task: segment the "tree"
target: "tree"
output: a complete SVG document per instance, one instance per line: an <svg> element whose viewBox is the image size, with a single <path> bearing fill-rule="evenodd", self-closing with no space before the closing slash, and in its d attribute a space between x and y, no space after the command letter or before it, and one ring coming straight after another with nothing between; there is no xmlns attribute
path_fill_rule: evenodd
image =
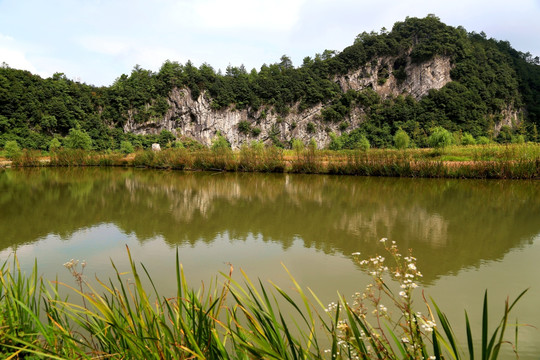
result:
<svg viewBox="0 0 540 360"><path fill-rule="evenodd" d="M339 138L334 132L331 132L329 135L331 139L330 144L329 142L328 148L331 150L341 150L343 147L343 142L340 136Z"/></svg>
<svg viewBox="0 0 540 360"><path fill-rule="evenodd" d="M394 144L397 149L405 149L409 147L410 142L410 138L407 133L403 130L402 129L398 129L395 134L394 137Z"/></svg>
<svg viewBox="0 0 540 360"><path fill-rule="evenodd" d="M72 128L69 131L69 135L65 139L65 144L67 148L73 149L77 149L92 150L92 140L90 136L85 131L78 128Z"/></svg>
<svg viewBox="0 0 540 360"><path fill-rule="evenodd" d="M435 128L430 136L429 135L428 142L429 146L435 148L444 148L451 145L453 142L453 137L451 133L447 130L440 126Z"/></svg>
<svg viewBox="0 0 540 360"><path fill-rule="evenodd" d="M476 139L476 143L479 145L486 145L490 143L490 139L485 136L480 136Z"/></svg>
<svg viewBox="0 0 540 360"><path fill-rule="evenodd" d="M282 55L282 56L280 59L280 63L279 65L282 70L286 70L293 69L293 64L291 58L286 55Z"/></svg>
<svg viewBox="0 0 540 360"><path fill-rule="evenodd" d="M134 148L131 142L129 141L122 141L120 145L120 151L125 154L129 154L134 152Z"/></svg>
<svg viewBox="0 0 540 360"><path fill-rule="evenodd" d="M365 151L369 150L371 146L369 141L366 136L362 134L359 139L357 143L355 144L355 148Z"/></svg>
<svg viewBox="0 0 540 360"><path fill-rule="evenodd" d="M469 145L474 145L476 144L476 140L474 138L470 133L466 132L464 132L462 137L461 140L461 144L466 146Z"/></svg>
<svg viewBox="0 0 540 360"><path fill-rule="evenodd" d="M21 154L21 150L16 140L10 140L5 143L5 148L4 146L5 153L7 158L11 159Z"/></svg>
<svg viewBox="0 0 540 360"><path fill-rule="evenodd" d="M57 150L61 147L61 144L58 138L53 138L49 143L49 151L53 152Z"/></svg>
<svg viewBox="0 0 540 360"><path fill-rule="evenodd" d="M304 142L301 139L293 138L291 142L291 147L296 153L298 155L304 150L305 146Z"/></svg>
<svg viewBox="0 0 540 360"><path fill-rule="evenodd" d="M158 142L162 148L170 147L170 143L171 145L176 139L176 137L170 131L166 130L162 130L159 136L159 138Z"/></svg>

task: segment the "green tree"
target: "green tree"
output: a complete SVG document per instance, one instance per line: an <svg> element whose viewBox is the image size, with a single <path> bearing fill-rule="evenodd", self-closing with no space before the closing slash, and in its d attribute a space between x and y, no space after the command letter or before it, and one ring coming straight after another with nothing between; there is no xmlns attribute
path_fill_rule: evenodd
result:
<svg viewBox="0 0 540 360"><path fill-rule="evenodd" d="M5 147L4 148L7 159L11 159L21 154L21 150L16 140L10 140L5 143Z"/></svg>
<svg viewBox="0 0 540 360"><path fill-rule="evenodd" d="M500 143L509 143L512 141L513 135L512 130L509 126L505 125L504 125L500 128L500 132L497 136L496 141Z"/></svg>
<svg viewBox="0 0 540 360"><path fill-rule="evenodd" d="M304 142L302 140L295 138L293 138L291 142L291 146L294 151L298 154L299 154L304 150L305 146Z"/></svg>
<svg viewBox="0 0 540 360"><path fill-rule="evenodd" d="M159 136L158 142L162 148L168 148L176 139L176 137L170 131L166 130L162 130Z"/></svg>
<svg viewBox="0 0 540 360"><path fill-rule="evenodd" d="M480 136L476 139L476 143L479 145L486 145L490 143L490 139L488 137L484 136Z"/></svg>
<svg viewBox="0 0 540 360"><path fill-rule="evenodd" d="M215 137L212 141L211 149L213 150L230 149L230 144L224 136L222 136L220 132L218 132Z"/></svg>
<svg viewBox="0 0 540 360"><path fill-rule="evenodd" d="M69 131L69 135L65 139L65 144L67 148L72 149L77 149L92 150L92 140L90 136L87 132L79 128L72 128Z"/></svg>
<svg viewBox="0 0 540 360"><path fill-rule="evenodd" d="M464 133L463 134L461 140L462 145L466 145L464 146L470 145L474 145L476 144L476 140L474 138L470 133L466 132Z"/></svg>
<svg viewBox="0 0 540 360"><path fill-rule="evenodd" d="M130 141L128 141L124 140L126 141L122 141L120 145L120 151L125 154L129 154L134 152L134 147Z"/></svg>
<svg viewBox="0 0 540 360"><path fill-rule="evenodd" d="M53 138L49 143L49 151L53 152L54 151L58 150L61 146L61 144L58 138Z"/></svg>
<svg viewBox="0 0 540 360"><path fill-rule="evenodd" d="M359 139L355 145L355 148L365 151L369 150L371 146L369 141L366 136L362 134Z"/></svg>
<svg viewBox="0 0 540 360"><path fill-rule="evenodd" d="M186 147L184 145L183 142L181 140L177 140L173 142L173 148L181 149Z"/></svg>
<svg viewBox="0 0 540 360"><path fill-rule="evenodd" d="M394 137L394 146L398 149L405 149L409 147L410 142L410 138L408 134L403 130L402 129L398 129L395 134Z"/></svg>
<svg viewBox="0 0 540 360"><path fill-rule="evenodd" d="M331 150L341 150L343 147L343 143L342 138L337 136L334 132L331 132L329 135L331 139L330 144L329 142L328 148Z"/></svg>
<svg viewBox="0 0 540 360"><path fill-rule="evenodd" d="M512 136L511 142L515 144L521 144L525 143L525 139L524 135L519 135L515 134L517 135Z"/></svg>
<svg viewBox="0 0 540 360"><path fill-rule="evenodd" d="M453 135L449 131L444 128L439 126L435 128L430 136L429 135L428 142L429 146L435 148L444 148L451 145L453 142Z"/></svg>

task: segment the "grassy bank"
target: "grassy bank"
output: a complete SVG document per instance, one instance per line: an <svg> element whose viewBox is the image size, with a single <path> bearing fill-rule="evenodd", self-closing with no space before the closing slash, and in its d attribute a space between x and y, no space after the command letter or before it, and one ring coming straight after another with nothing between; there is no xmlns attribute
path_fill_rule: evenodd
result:
<svg viewBox="0 0 540 360"><path fill-rule="evenodd" d="M507 302L499 322L493 327L488 326L489 308L486 294L482 308L482 329L472 329L465 314L466 341L460 345L447 318L434 302L425 302L429 312L421 315L413 305L413 294L421 291L421 274L416 267L416 259L409 254L400 255L395 244L382 239L385 255L362 259L359 253L351 254L355 260L372 278L365 291L354 295L352 304L344 296L327 305L322 304L314 293L304 290L291 276L292 290L286 291L277 286L253 282L243 272L240 283L235 280L231 271L205 287L195 290L186 282L177 254L175 268L176 290L173 285L168 294L160 294L153 285L151 276L143 265L136 266L128 250L130 265L129 273L115 267L116 278L89 283L84 274L87 264L72 260L64 265L73 277L75 286L46 281L38 276L37 263L30 274L22 273L16 258L0 267L0 354L9 359L34 358L61 359L459 359L470 358L497 359L502 347L515 348L519 327L507 337L508 315L523 293L513 302ZM69 291L69 299L61 298L64 292ZM474 339L481 339L480 345L475 345Z"/></svg>
<svg viewBox="0 0 540 360"><path fill-rule="evenodd" d="M100 153L88 151L60 149L50 153L49 159L38 152L25 150L12 159L12 166L20 167L31 166L128 166L170 169L219 171L318 173L371 176L460 178L533 179L540 179L540 143L522 144L462 146L454 146L443 149L410 149L406 150L384 149L331 151L309 148L298 150L285 150L274 147L264 147L260 145L246 146L235 152L228 148L188 150L184 148L176 149L167 149L159 152L141 151L126 156L120 153Z"/></svg>

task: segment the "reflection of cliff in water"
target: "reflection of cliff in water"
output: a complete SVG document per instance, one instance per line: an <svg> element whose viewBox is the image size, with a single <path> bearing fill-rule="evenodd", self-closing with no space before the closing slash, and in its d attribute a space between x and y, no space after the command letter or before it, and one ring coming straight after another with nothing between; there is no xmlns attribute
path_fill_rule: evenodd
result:
<svg viewBox="0 0 540 360"><path fill-rule="evenodd" d="M482 181L372 178L265 174L224 174L168 172L128 169L41 169L0 172L0 249L34 241L53 232L66 239L75 231L101 223L114 223L126 232L135 234L141 242L159 235L171 245L213 241L217 234L227 232L231 239L246 240L249 234L261 235L264 241L279 242L285 249L300 237L306 246L316 248L328 253L342 253L346 255L359 250L367 255L376 252L379 237L387 237L398 242L402 248L413 248L428 281L439 275L457 271L466 266L476 266L481 261L501 258L508 250L533 239L540 231L540 186L538 182L514 181Z"/></svg>

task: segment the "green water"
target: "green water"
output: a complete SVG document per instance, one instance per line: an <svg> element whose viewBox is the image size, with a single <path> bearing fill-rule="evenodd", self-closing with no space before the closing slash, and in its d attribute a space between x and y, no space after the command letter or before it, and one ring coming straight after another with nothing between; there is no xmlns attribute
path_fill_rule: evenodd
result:
<svg viewBox="0 0 540 360"><path fill-rule="evenodd" d="M520 322L540 326L540 182L372 178L336 176L270 174L189 173L134 169L69 169L0 170L0 261L16 251L23 266L30 267L33 259L37 257L41 273L51 279L57 274L65 281L71 281L62 264L72 258L88 261L86 276L108 277L112 274L110 259L127 272L125 245L129 246L135 258L148 267L161 291L168 292L174 278L174 258L177 247L187 275L194 287L213 278L221 271L227 272L229 263L246 271L251 277L274 281L286 288L290 287L283 263L303 286L312 288L324 302L335 301L338 291L345 295L363 290L370 279L353 261L351 253L358 251L367 256L383 252L378 240L383 237L395 240L402 249L412 248L424 277L422 284L428 296L432 296L445 311L459 334L463 326L463 309L472 313L473 326L478 328L483 293L487 287L493 309L500 311L507 296L514 297L523 289L531 288L512 316ZM540 352L540 330L530 327L520 327L520 359L538 359ZM510 357L511 352L508 348L505 357Z"/></svg>

